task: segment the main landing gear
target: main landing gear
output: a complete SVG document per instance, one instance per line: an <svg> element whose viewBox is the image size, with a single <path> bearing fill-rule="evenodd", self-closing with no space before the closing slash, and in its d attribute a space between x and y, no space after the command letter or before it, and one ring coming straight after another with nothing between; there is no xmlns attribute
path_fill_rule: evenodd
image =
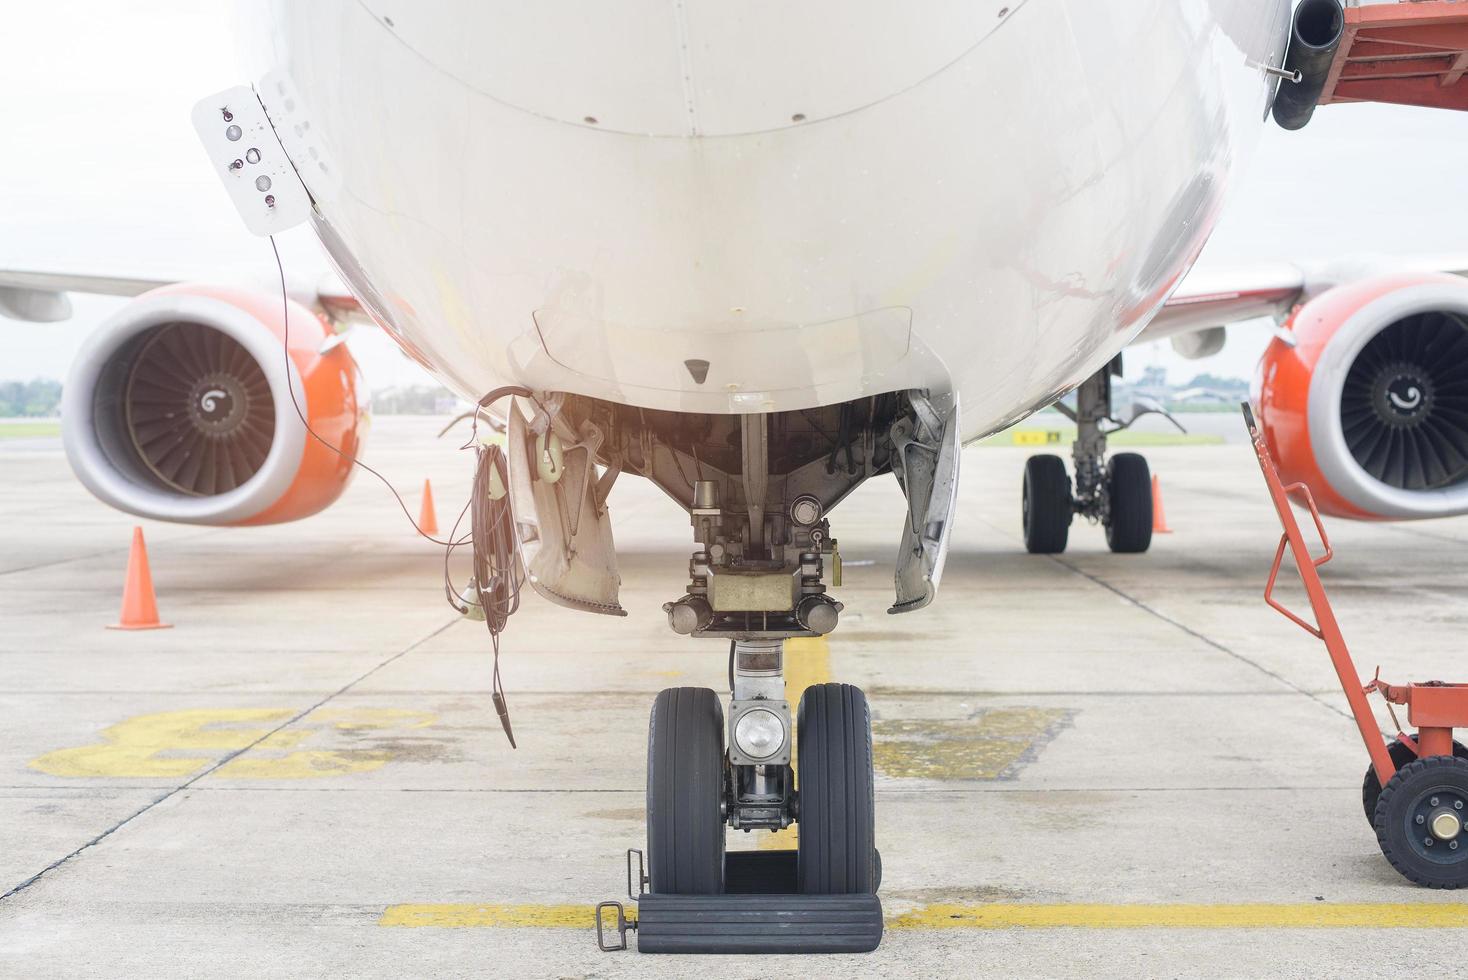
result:
<svg viewBox="0 0 1468 980"><path fill-rule="evenodd" d="M1150 470L1146 458L1134 453L1117 453L1106 459L1106 436L1130 423L1117 423L1112 416L1111 378L1121 372L1119 357L1079 386L1076 410L1057 404L1077 425L1077 437L1073 446L1075 477L1074 490L1062 458L1051 454L1033 456L1027 461L1022 492L1022 519L1026 550L1032 553L1053 554L1065 551L1071 522L1076 514L1103 525L1108 546L1114 553L1144 553L1150 545L1153 527L1153 507Z"/></svg>

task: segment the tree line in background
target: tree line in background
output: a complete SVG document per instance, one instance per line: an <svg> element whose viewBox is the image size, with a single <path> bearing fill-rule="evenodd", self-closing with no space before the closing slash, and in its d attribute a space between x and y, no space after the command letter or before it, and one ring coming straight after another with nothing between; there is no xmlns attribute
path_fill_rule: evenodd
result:
<svg viewBox="0 0 1468 980"><path fill-rule="evenodd" d="M1199 373L1183 384L1168 383L1166 370L1157 364L1145 368L1140 379L1115 382L1113 386L1113 402L1122 406L1139 396L1158 402L1171 412L1197 412L1236 411L1240 401L1247 399L1249 392L1249 382L1244 379L1220 376L1209 373Z"/></svg>
<svg viewBox="0 0 1468 980"><path fill-rule="evenodd" d="M62 386L57 380L37 379L28 382L10 381L0 383L0 417L54 417L59 414Z"/></svg>
<svg viewBox="0 0 1468 980"><path fill-rule="evenodd" d="M446 388L436 385L419 385L378 390L372 394L370 406L374 414L389 415L451 415L459 411L459 400Z"/></svg>

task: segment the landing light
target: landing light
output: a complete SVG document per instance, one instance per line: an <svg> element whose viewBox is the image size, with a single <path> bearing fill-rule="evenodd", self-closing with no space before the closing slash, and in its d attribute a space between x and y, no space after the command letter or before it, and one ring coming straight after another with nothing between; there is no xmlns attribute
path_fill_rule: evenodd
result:
<svg viewBox="0 0 1468 980"><path fill-rule="evenodd" d="M766 709L761 708L746 712L738 720L735 726L734 736L739 749L748 756L755 759L769 758L779 752L785 741L784 725L776 714Z"/></svg>

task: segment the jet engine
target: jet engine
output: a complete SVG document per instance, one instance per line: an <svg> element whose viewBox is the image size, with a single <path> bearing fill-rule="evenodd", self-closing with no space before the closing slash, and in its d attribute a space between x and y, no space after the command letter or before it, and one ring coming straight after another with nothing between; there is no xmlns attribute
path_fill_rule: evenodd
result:
<svg viewBox="0 0 1468 980"><path fill-rule="evenodd" d="M1330 289L1298 307L1260 361L1254 384L1254 405L1266 439L1286 482L1306 482L1323 512L1359 519L1419 519L1468 513L1468 281L1453 275L1388 275Z"/></svg>
<svg viewBox="0 0 1468 980"><path fill-rule="evenodd" d="M292 300L283 306L280 296L219 287L184 284L155 290L138 297L100 326L88 339L74 361L63 395L63 438L69 461L80 481L104 503L139 516L174 522L214 525L252 525L284 522L312 515L337 499L351 476L353 465L309 434L301 416L325 441L353 458L367 429L357 366L344 345L332 343L332 330L317 314ZM289 311L289 350L284 346L287 307Z"/></svg>

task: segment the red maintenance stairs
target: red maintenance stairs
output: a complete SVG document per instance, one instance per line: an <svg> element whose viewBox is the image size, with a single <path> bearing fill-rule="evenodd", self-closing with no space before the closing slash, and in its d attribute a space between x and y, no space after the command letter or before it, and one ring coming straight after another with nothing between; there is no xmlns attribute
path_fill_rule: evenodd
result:
<svg viewBox="0 0 1468 980"><path fill-rule="evenodd" d="M1433 681L1397 686L1380 681L1379 675L1363 685L1334 614L1318 570L1334 556L1314 499L1305 483L1283 484L1247 403L1243 410L1258 461L1283 529L1264 593L1265 602L1324 643L1371 760L1363 784L1363 806L1385 857L1405 878L1436 889L1468 886L1468 749L1454 739L1454 729L1468 727L1468 685ZM1314 615L1314 625L1276 601L1274 590L1287 548L1291 553ZM1291 505L1291 494L1308 508L1324 550L1314 558ZM1394 739L1384 738L1367 698L1373 692L1383 697L1397 732ZM1406 706L1411 735L1401 729L1393 705Z"/></svg>
<svg viewBox="0 0 1468 980"><path fill-rule="evenodd" d="M1468 110L1468 84L1463 81L1468 68L1468 3L1461 0L1404 0L1396 3L1348 4L1344 10L1344 29L1318 103L1379 102L1463 110Z"/></svg>

